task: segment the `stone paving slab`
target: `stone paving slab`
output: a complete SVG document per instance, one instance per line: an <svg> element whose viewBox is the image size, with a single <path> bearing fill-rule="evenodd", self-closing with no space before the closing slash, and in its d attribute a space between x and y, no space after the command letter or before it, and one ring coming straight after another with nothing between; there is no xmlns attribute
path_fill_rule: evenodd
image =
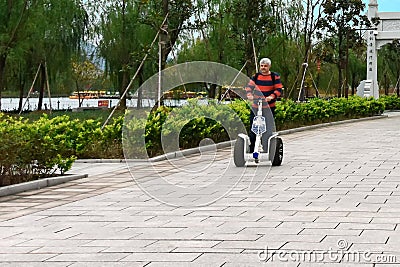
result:
<svg viewBox="0 0 400 267"><path fill-rule="evenodd" d="M285 156L282 166L272 168L264 164L242 168L230 167L231 153L230 149L219 149L211 165L207 164L211 157L188 156L193 165L186 163L187 169L181 169L180 160L155 162L151 170L145 165L131 165L129 170L125 163L76 164L73 171L89 172L89 177L59 185L0 198L0 262L2 266L319 266L324 263L330 266L381 266L394 266L400 263L400 231L398 225L400 221L400 145L399 116L391 116L385 119L344 124L284 135ZM226 195L207 205L200 207L168 205L158 201L141 190L136 182L153 181L161 174L170 182L189 188L207 184L218 178L217 172L222 171L232 179L243 177ZM183 198L196 202L205 193L203 189L192 196ZM168 199L168 195L159 184L153 183L160 188L158 192ZM253 181L261 174L268 174L265 180ZM249 191L250 182L257 182L258 187ZM311 254L315 258L300 258ZM229 185L232 180L227 180L225 185ZM136 180L131 179L132 171ZM322 256L323 262L316 256ZM216 190L223 188L223 183Z"/></svg>

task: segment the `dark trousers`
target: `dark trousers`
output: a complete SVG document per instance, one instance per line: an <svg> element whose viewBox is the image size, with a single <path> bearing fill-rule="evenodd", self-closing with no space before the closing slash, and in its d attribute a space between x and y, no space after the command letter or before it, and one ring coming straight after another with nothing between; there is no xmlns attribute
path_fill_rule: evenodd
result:
<svg viewBox="0 0 400 267"><path fill-rule="evenodd" d="M267 130L262 136L262 141L264 153L268 151L268 139L272 134L275 129L274 119L275 111L275 107L271 107L269 108L263 108L262 113L264 114L262 114L266 121L266 130ZM251 129L254 117L257 115L258 108L252 107L252 109L250 113L250 127L249 131L250 145L250 153L254 152L255 141L256 139L256 134L251 131Z"/></svg>

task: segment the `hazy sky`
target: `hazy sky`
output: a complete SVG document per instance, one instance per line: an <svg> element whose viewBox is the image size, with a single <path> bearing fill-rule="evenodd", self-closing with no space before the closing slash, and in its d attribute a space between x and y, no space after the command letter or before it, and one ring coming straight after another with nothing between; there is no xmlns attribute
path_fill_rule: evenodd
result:
<svg viewBox="0 0 400 267"><path fill-rule="evenodd" d="M400 0L377 0L378 6L378 11L383 12L400 12ZM368 4L369 2L369 0L363 0L364 2L364 3Z"/></svg>

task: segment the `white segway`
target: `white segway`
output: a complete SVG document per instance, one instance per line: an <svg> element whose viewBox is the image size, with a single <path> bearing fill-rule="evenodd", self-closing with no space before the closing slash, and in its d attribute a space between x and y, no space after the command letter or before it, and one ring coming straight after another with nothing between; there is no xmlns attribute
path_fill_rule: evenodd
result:
<svg viewBox="0 0 400 267"><path fill-rule="evenodd" d="M239 134L234 147L234 162L237 167L242 167L248 162L253 161L258 164L261 161L270 161L273 166L277 166L281 165L283 157L283 144L282 139L278 137L278 133L273 133L268 139L268 151L264 151L262 143L262 136L267 130L266 120L262 115L262 100L258 100L258 107L257 116L254 117L251 129L252 132L256 134L256 139L255 143L254 152L250 154L250 139L248 135L243 134Z"/></svg>

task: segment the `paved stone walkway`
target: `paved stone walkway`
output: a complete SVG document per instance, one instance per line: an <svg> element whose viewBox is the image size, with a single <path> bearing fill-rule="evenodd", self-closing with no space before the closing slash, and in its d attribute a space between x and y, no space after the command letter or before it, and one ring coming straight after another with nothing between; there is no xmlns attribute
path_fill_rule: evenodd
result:
<svg viewBox="0 0 400 267"><path fill-rule="evenodd" d="M284 135L285 153L283 165L277 168L264 165L241 168L231 167L231 151L227 149L219 150L216 155L190 156L183 165L181 160L156 162L153 170L144 165L130 165L130 169L139 183L151 181L159 174L172 184L191 188L218 180L218 173L224 172L228 177L243 177L227 195L208 205L193 208L187 202L175 206L163 204L142 191L133 180L127 166L121 163L75 164L72 173L88 173L89 177L56 186L0 198L0 266L318 266L325 263L329 266L380 266L396 266L400 261L400 144L400 115L389 118L341 125ZM189 196L182 195L182 200L192 199L193 203L204 197L200 189L197 195ZM248 191L251 180L260 186ZM168 192L160 190L160 197L167 200ZM269 173L265 180L253 181L265 173ZM212 164L206 164L212 158Z"/></svg>

